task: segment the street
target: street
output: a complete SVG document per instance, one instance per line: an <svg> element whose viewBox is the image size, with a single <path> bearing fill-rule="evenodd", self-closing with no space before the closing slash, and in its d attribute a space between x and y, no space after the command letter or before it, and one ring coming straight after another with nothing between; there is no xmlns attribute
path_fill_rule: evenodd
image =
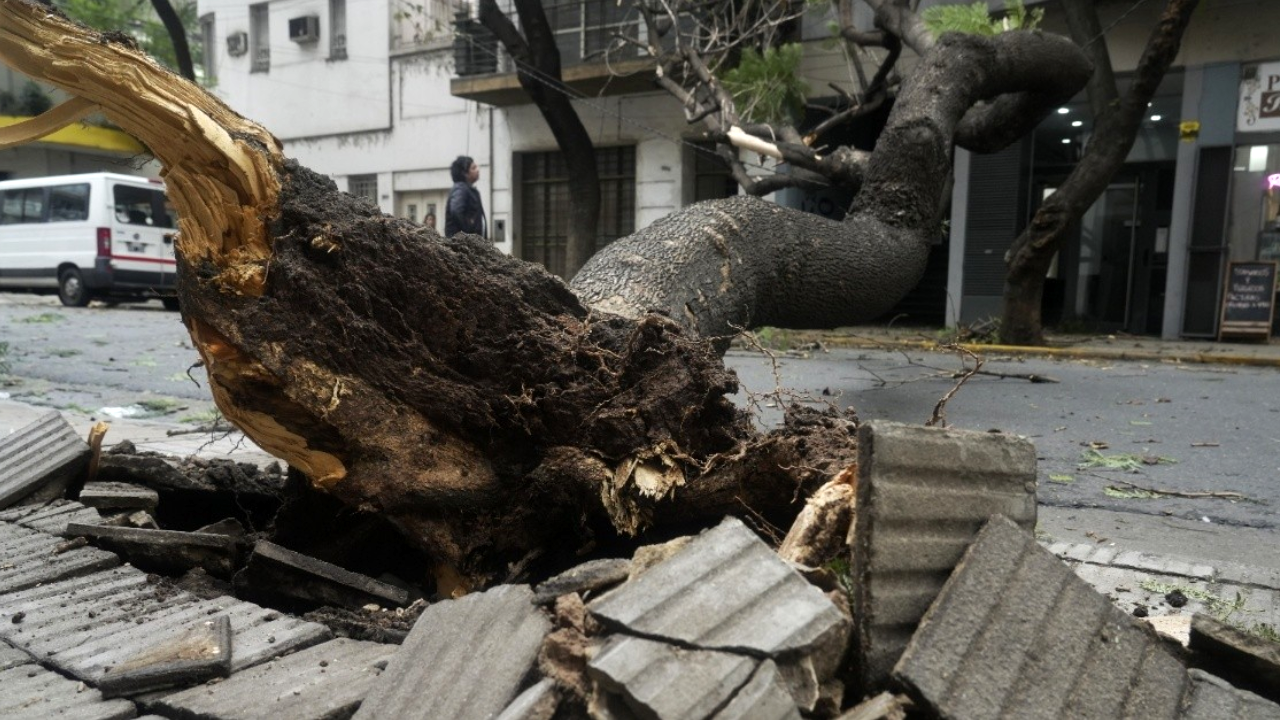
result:
<svg viewBox="0 0 1280 720"><path fill-rule="evenodd" d="M945 419L955 428L1023 434L1035 443L1039 458L1039 497L1042 504L1064 508L1095 508L1223 525L1273 529L1278 525L1274 509L1280 506L1280 431L1271 427L1280 417L1280 372L1271 369L1189 364L1032 359L985 357L984 372L1049 376L1057 383L1033 383L1025 379L980 375L970 378L945 406ZM127 417L190 425L209 421L213 409L202 368L190 369L198 358L177 313L164 311L158 301L76 309L61 307L54 298L0 293L0 343L7 343L8 376L0 380L0 397L105 419ZM776 425L782 417L775 397L752 397L775 390L774 362L782 387L813 402L855 407L861 418L923 423L930 418L937 403L957 382L952 375L963 367L956 354L887 350L811 351L801 358L779 352L773 361L756 351L730 350L726 362L739 373L745 390L736 400L759 408L762 426Z"/></svg>

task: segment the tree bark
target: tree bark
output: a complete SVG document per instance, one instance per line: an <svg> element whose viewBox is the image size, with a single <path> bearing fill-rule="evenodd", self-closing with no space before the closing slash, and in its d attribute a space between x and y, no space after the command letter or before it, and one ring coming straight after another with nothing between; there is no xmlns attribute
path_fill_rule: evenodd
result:
<svg viewBox="0 0 1280 720"><path fill-rule="evenodd" d="M922 273L957 125L976 100L1029 87L1045 78L1024 67L1030 59L1070 68L1085 82L1088 65L1067 41L1049 36L1019 32L995 40L945 36L905 89L868 168L866 186L852 217L840 225L748 198L696 205L607 251L575 285L587 299L609 297L592 307L540 268L505 256L477 238L442 239L426 228L387 215L283 157L277 140L200 89L162 69L113 37L79 28L28 0L0 0L0 60L26 74L58 86L76 98L54 118L73 117L94 106L149 146L160 160L179 217L178 274L183 319L206 366L213 397L224 414L258 444L306 474L313 485L361 511L383 514L435 560L437 575L479 585L502 574L506 565L534 553L566 553L611 536L635 534L654 524L706 521L734 511L786 525L812 491L855 462L853 418L792 407L784 429L761 435L728 398L738 384L707 337L766 319L800 326L839 323L900 298ZM632 274L631 255L666 243L690 246ZM784 233L794 247L749 247ZM624 278L637 288L639 301L620 291ZM687 282L681 296L666 276Z"/></svg>
<svg viewBox="0 0 1280 720"><path fill-rule="evenodd" d="M1081 160L1055 192L1041 204L1028 226L1010 247L999 338L1006 344L1037 345L1044 343L1041 307L1045 276L1053 259L1072 227L1105 190L1111 179L1122 166L1135 140L1151 99L1180 48L1181 39L1199 0L1169 0L1157 25L1153 30L1135 73L1129 90L1118 102L1113 76L1109 87L1096 79L1088 86L1094 108L1104 110L1095 118L1095 129ZM1089 0L1065 0L1070 12L1072 30L1081 46L1092 42L1095 49L1103 44L1096 16L1089 22L1080 17L1095 12ZM1111 68L1109 60L1101 65L1104 80Z"/></svg>
<svg viewBox="0 0 1280 720"><path fill-rule="evenodd" d="M569 186L569 216L565 252L565 278L572 278L596 250L601 200L598 168L594 144L567 94L562 90L561 61L555 38L540 0L514 0L520 23L519 30L498 7L495 0L480 0L480 18L482 24L496 35L516 63L519 82L542 115L556 140L565 160Z"/></svg>

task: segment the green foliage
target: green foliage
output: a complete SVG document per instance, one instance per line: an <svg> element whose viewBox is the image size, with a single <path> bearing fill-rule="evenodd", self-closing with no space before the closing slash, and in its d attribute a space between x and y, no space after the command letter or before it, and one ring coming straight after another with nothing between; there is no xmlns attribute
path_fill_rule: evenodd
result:
<svg viewBox="0 0 1280 720"><path fill-rule="evenodd" d="M1092 469L1090 468L1136 472L1145 466L1165 464L1176 464L1177 460L1160 456L1155 456L1120 453L1106 455L1090 447L1082 452L1081 460L1078 464L1079 469Z"/></svg>
<svg viewBox="0 0 1280 720"><path fill-rule="evenodd" d="M743 118L749 122L770 123L790 123L800 119L808 89L807 84L799 78L798 71L803 54L802 46L798 43L788 43L775 48L766 48L763 53L750 49L743 52L738 66L722 75L723 86L731 93Z"/></svg>
<svg viewBox="0 0 1280 720"><path fill-rule="evenodd" d="M121 32L129 36L137 43L139 48L170 69L177 70L177 62L172 40L163 24L156 16L149 2L120 0L54 0L56 6L72 19L97 30ZM193 61L198 63L201 56L201 35L199 28L196 2L192 0L170 0L183 25Z"/></svg>
<svg viewBox="0 0 1280 720"><path fill-rule="evenodd" d="M1027 11L1022 0L1009 0L1006 4L1007 15L1000 19L992 18L989 13L987 3L981 1L968 5L940 5L927 8L920 16L928 29L937 36L945 32L957 32L988 36L1011 30L1023 29L1030 30L1036 29L1043 19L1043 8L1037 8Z"/></svg>
<svg viewBox="0 0 1280 720"><path fill-rule="evenodd" d="M65 319L62 315L54 312L45 312L40 314L22 317L15 321L26 324L50 324L64 321Z"/></svg>
<svg viewBox="0 0 1280 720"><path fill-rule="evenodd" d="M1243 609L1246 602L1242 594L1237 590L1234 599L1230 600L1201 589L1185 585L1165 583L1149 578L1140 581L1140 587L1149 592L1165 595L1178 591L1188 598L1204 603L1205 609L1217 619L1225 622L1235 613Z"/></svg>

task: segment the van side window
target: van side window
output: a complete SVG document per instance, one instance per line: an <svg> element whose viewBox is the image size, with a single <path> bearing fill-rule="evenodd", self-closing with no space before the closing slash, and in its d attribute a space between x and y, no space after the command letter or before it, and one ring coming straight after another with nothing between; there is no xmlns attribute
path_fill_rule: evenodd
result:
<svg viewBox="0 0 1280 720"><path fill-rule="evenodd" d="M82 221L88 219L89 207L89 184L76 184L70 185L55 186L49 189L49 222L70 221Z"/></svg>
<svg viewBox="0 0 1280 720"><path fill-rule="evenodd" d="M5 191L0 199L0 224L35 223L44 222L44 188L25 188Z"/></svg>

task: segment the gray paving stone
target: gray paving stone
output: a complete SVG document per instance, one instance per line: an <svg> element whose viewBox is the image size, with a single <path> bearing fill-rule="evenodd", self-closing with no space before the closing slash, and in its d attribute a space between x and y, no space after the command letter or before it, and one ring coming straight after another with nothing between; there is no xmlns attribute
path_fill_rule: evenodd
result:
<svg viewBox="0 0 1280 720"><path fill-rule="evenodd" d="M90 482L85 484L80 493L78 499L84 505L101 510L132 510L139 509L152 512L157 508L159 501L159 494L153 489L138 484L121 482Z"/></svg>
<svg viewBox="0 0 1280 720"><path fill-rule="evenodd" d="M375 685L387 662L397 652L397 646L339 638L237 673L220 683L197 686L160 698L153 706L157 711L183 717L197 717L212 720L326 720L330 718L349 717Z"/></svg>
<svg viewBox="0 0 1280 720"><path fill-rule="evenodd" d="M1029 530L1036 522L1036 454L1031 442L1011 436L921 427L871 420L859 428L858 519L854 529L853 576L859 579L853 597L855 665L864 691L882 689L916 627L977 532L992 514L1003 514Z"/></svg>
<svg viewBox="0 0 1280 720"><path fill-rule="evenodd" d="M66 541L59 537L7 523L0 523L0 594L10 593L34 586L53 582L77 575L82 575L119 564L119 559L114 555L92 547L79 547L60 553L55 552Z"/></svg>
<svg viewBox="0 0 1280 720"><path fill-rule="evenodd" d="M737 519L730 518L693 539L681 551L622 586L587 605L590 611L611 626L650 637L673 639L703 649L745 649L772 657L842 648L849 623L821 590L809 583Z"/></svg>
<svg viewBox="0 0 1280 720"><path fill-rule="evenodd" d="M20 665L32 663L33 659L26 653L20 649L0 641L0 671L8 669Z"/></svg>
<svg viewBox="0 0 1280 720"><path fill-rule="evenodd" d="M983 529L920 625L894 671L895 677L919 696L931 711L956 720L991 717L1048 718L1174 718L1189 680L1182 664L1149 629L1136 623L1104 597L1095 592L1066 565L1038 545L1032 536L1003 517L996 517Z"/></svg>
<svg viewBox="0 0 1280 720"><path fill-rule="evenodd" d="M683 649L667 643L616 634L608 640L588 663L588 674L606 690L621 697L636 716L666 720L707 718L730 701L752 677L760 661L745 654L706 650Z"/></svg>
<svg viewBox="0 0 1280 720"><path fill-rule="evenodd" d="M607 558L587 562L570 569L541 583L535 587L535 603L542 604L553 602L557 597L569 593L590 591L608 587L626 580L631 570L632 562L627 558Z"/></svg>
<svg viewBox="0 0 1280 720"><path fill-rule="evenodd" d="M25 664L0 671L0 716L8 720L47 720L52 717L61 720L124 720L137 716L134 703L124 699L104 700L98 691L34 664Z"/></svg>
<svg viewBox="0 0 1280 720"><path fill-rule="evenodd" d="M747 684L738 690L729 704L713 716L713 720L799 720L801 716L799 709L789 693L775 663L770 660L761 662Z"/></svg>
<svg viewBox="0 0 1280 720"><path fill-rule="evenodd" d="M401 720L445 718L490 718L506 708L519 693L523 679L528 675L551 623L532 602L533 592L526 586L509 585L431 605L422 613L403 645L355 716L367 720L394 718Z"/></svg>
<svg viewBox="0 0 1280 720"><path fill-rule="evenodd" d="M1233 687L1224 681L1200 670L1192 669L1189 673L1191 683L1180 718L1187 720L1223 720L1227 718L1234 720L1280 720L1280 706L1251 693Z"/></svg>
<svg viewBox="0 0 1280 720"><path fill-rule="evenodd" d="M494 720L549 720L559 705L559 699L554 681L544 678L522 692Z"/></svg>
<svg viewBox="0 0 1280 720"><path fill-rule="evenodd" d="M1194 665L1228 681L1236 687L1254 692L1274 702L1280 701L1280 644L1251 634L1207 615L1197 614L1192 619L1189 646L1193 654L1192 661Z"/></svg>
<svg viewBox="0 0 1280 720"><path fill-rule="evenodd" d="M229 616L222 615L210 620L198 620L190 625L188 631L180 636L158 642L139 654L125 659L122 663L109 669L98 679L97 686L105 697L136 696L143 693L174 687L182 687L217 678L225 678L231 674L232 636Z"/></svg>
<svg viewBox="0 0 1280 720"><path fill-rule="evenodd" d="M228 579L237 567L240 544L238 538L216 534L71 523L65 528L68 535L87 537L95 544L124 556L133 564L141 569L166 573L179 574L195 567L201 567L213 575Z"/></svg>
<svg viewBox="0 0 1280 720"><path fill-rule="evenodd" d="M68 523L99 524L104 520L98 511L73 500L63 499L56 499L44 504L18 506L0 512L0 521L12 522L24 527L57 535L64 535Z"/></svg>
<svg viewBox="0 0 1280 720"><path fill-rule="evenodd" d="M57 493L42 499L50 499L60 493L70 480L86 466L90 455L89 447L57 411L52 411L15 432L0 438L0 508L6 508L25 499L40 497L46 489Z"/></svg>
<svg viewBox="0 0 1280 720"><path fill-rule="evenodd" d="M409 594L407 590L288 549L267 541L260 541L255 545L246 567L235 576L236 588L243 593L252 593L251 597L278 597L330 605L356 608L372 603L383 605L402 606L408 602Z"/></svg>

